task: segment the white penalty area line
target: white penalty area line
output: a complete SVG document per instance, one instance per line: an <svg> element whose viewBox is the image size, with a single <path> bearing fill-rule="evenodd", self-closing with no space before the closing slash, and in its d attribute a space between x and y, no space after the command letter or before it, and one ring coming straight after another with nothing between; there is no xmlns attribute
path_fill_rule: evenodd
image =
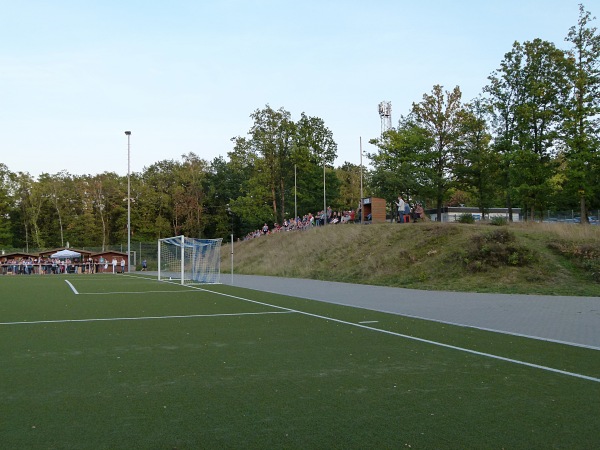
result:
<svg viewBox="0 0 600 450"><path fill-rule="evenodd" d="M72 283L68 280L65 280L65 281L69 286L74 293L75 295L79 295L79 293Z"/></svg>
<svg viewBox="0 0 600 450"><path fill-rule="evenodd" d="M213 291L203 288L188 286L191 289L201 290L228 297L283 310L330 321L390 335L420 342L484 357L546 371L556 373L563 375L600 383L600 378L585 375L527 362L483 352L430 340L382 329L376 328L360 323L355 323L316 314L306 312L270 304L233 295Z"/></svg>
<svg viewBox="0 0 600 450"><path fill-rule="evenodd" d="M168 291L166 290L160 290L138 291L123 291L101 292L79 292L75 287L69 280L64 280L68 285L75 295L102 295L125 294L135 294L158 293L186 293L193 292L188 290L184 289ZM132 278L145 279L150 279L145 277L139 277L131 276Z"/></svg>
<svg viewBox="0 0 600 450"><path fill-rule="evenodd" d="M233 316L267 315L270 314L289 314L294 312L292 311L272 311L268 312L259 312L219 314L206 314L184 315L154 316L132 317L108 318L75 319L48 320L38 321L0 322L0 325L25 325L44 324L67 323L90 322L128 321L139 320L158 320L167 319L202 318Z"/></svg>
<svg viewBox="0 0 600 450"><path fill-rule="evenodd" d="M103 292L82 292L78 295L103 295L124 294L137 294L160 293L177 293L182 294L189 293L193 293L192 291L184 290L151 290L147 291L125 291Z"/></svg>

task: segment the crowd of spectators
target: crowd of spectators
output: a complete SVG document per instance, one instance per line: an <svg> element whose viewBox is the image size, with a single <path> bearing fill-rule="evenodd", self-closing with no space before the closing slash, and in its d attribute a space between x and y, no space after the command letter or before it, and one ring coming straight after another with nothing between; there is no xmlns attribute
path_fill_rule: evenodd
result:
<svg viewBox="0 0 600 450"><path fill-rule="evenodd" d="M326 224L341 224L354 223L359 216L354 210L342 211L336 212L329 207L324 211L320 211L315 215L309 213L301 217L293 218L284 220L283 224L275 223L271 229L266 222L262 228L252 231L245 236L244 240L253 239L262 236L281 232L292 231L299 231L308 229L317 226L322 226Z"/></svg>
<svg viewBox="0 0 600 450"><path fill-rule="evenodd" d="M52 274L77 273L98 273L106 271L116 273L124 273L125 269L125 260L121 259L120 264L115 257L111 262L102 257L95 259L90 258L84 261L67 259L47 258L29 258L25 257L20 259L11 258L0 263L0 274L7 275Z"/></svg>
<svg viewBox="0 0 600 450"><path fill-rule="evenodd" d="M67 273L73 265L75 263L69 259L36 258L23 258L21 259L8 259L0 265L2 274L14 274L12 275L23 274L27 275L35 273L54 274Z"/></svg>

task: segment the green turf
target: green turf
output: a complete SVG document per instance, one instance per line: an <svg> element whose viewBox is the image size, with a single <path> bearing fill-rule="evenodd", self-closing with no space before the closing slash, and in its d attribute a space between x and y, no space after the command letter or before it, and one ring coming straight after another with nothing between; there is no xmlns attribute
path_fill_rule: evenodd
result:
<svg viewBox="0 0 600 450"><path fill-rule="evenodd" d="M0 442L3 448L73 448L84 449L179 448L513 448L597 448L600 442L600 383L381 333L378 329L408 335L585 375L600 379L600 351L453 326L220 285L208 288L230 296L124 276L77 276L67 277L81 294L75 295L61 276L35 277L0 277L0 322L51 322L0 325ZM365 327L352 325L362 321L378 321ZM139 317L145 320L94 320Z"/></svg>

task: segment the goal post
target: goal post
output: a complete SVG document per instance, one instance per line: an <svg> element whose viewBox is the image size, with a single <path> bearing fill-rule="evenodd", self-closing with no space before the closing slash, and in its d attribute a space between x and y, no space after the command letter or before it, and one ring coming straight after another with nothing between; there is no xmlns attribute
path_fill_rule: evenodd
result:
<svg viewBox="0 0 600 450"><path fill-rule="evenodd" d="M220 252L222 239L206 239L190 238L182 235L158 240L158 281L167 280L178 281L182 284L191 283L201 283L216 284L220 282Z"/></svg>

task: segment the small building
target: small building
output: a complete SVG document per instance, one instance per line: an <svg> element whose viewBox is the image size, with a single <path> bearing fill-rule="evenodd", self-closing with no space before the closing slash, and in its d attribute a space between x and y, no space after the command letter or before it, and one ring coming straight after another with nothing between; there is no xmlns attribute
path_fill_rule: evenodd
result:
<svg viewBox="0 0 600 450"><path fill-rule="evenodd" d="M32 259L37 259L39 255L30 253L22 252L12 252L10 253L3 253L0 257L0 263L4 264L5 263L10 260L23 261L21 260Z"/></svg>
<svg viewBox="0 0 600 450"><path fill-rule="evenodd" d="M114 273L128 272L128 265L127 254L126 252L112 251L105 251L91 254L95 273L113 273L113 260L117 262L114 268ZM124 266L120 263L124 260Z"/></svg>
<svg viewBox="0 0 600 450"><path fill-rule="evenodd" d="M34 273L34 265L37 261L39 255L23 252L13 252L9 253L3 253L0 257L0 274L4 275L9 274L30 273Z"/></svg>
<svg viewBox="0 0 600 450"><path fill-rule="evenodd" d="M362 219L361 217L363 223L381 223L386 222L386 203L385 199L374 197L362 198Z"/></svg>
<svg viewBox="0 0 600 450"><path fill-rule="evenodd" d="M461 216L465 214L471 214L476 221L482 220L483 218L478 207L464 207L442 207L441 222L458 222ZM486 219L491 219L495 217L502 217L508 220L509 216L508 212L508 208L491 208L487 210ZM512 208L512 216L514 222L519 222L521 219L521 208ZM432 221L437 221L437 209L429 209L424 212Z"/></svg>

